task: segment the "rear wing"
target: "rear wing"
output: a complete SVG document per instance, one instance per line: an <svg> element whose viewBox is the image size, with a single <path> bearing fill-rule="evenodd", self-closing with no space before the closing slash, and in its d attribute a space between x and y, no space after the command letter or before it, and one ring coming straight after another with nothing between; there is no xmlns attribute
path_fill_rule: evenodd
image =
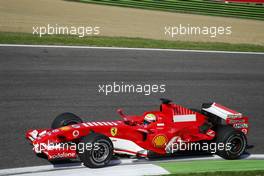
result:
<svg viewBox="0 0 264 176"><path fill-rule="evenodd" d="M210 113L215 115L225 120L228 118L241 118L242 116L242 114L226 107L222 105L218 104L214 102L215 103L204 103L202 106L202 110L203 110Z"/></svg>
<svg viewBox="0 0 264 176"><path fill-rule="evenodd" d="M246 134L248 133L248 117L245 117L242 115L243 114L228 108L222 105L218 104L214 102L215 103L204 103L202 106L202 110L221 118L224 124L230 125Z"/></svg>

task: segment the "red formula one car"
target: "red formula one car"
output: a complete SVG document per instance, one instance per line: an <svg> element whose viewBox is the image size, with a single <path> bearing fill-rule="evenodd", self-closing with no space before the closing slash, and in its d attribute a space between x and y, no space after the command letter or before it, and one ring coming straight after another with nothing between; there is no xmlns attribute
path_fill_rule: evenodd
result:
<svg viewBox="0 0 264 176"><path fill-rule="evenodd" d="M203 103L201 110L192 110L173 103L169 100L165 99L161 99L162 103L159 110L153 111L148 111L139 116L128 116L123 114L122 109L117 111L123 119L115 121L84 122L77 116L71 113L64 113L56 117L51 126L51 128L30 130L26 132L26 137L32 143L34 152L43 154L50 160L78 158L83 162L85 166L94 168L106 166L114 155L123 154L132 155L140 157L150 157L154 155L166 156L181 151L201 150L213 151L220 156L226 159L238 159L246 149L247 143L246 135L248 132L248 118L241 115L242 114L216 103Z"/></svg>

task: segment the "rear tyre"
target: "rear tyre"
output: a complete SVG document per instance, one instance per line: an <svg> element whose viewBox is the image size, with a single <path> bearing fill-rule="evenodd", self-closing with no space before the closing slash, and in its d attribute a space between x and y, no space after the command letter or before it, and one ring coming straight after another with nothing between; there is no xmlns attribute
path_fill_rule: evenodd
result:
<svg viewBox="0 0 264 176"><path fill-rule="evenodd" d="M78 150L78 154L80 158L80 159L86 167L94 168L98 168L106 166L110 161L113 155L113 145L111 141L107 136L97 133L92 133L82 138L81 139L79 145L82 144L82 146L88 146L92 146L92 147L88 149L87 147L83 150Z"/></svg>
<svg viewBox="0 0 264 176"><path fill-rule="evenodd" d="M81 123L83 122L81 118L76 115L72 113L66 112L67 113L63 113L57 116L52 123L51 128L54 129L69 125Z"/></svg>
<svg viewBox="0 0 264 176"><path fill-rule="evenodd" d="M217 135L216 142L219 147L220 142L221 143L225 145L224 150L218 150L217 153L219 156L225 159L234 160L232 159L237 159L245 152L247 144L247 140L245 134L240 131L237 130L230 126L219 125L218 127L217 125Z"/></svg>

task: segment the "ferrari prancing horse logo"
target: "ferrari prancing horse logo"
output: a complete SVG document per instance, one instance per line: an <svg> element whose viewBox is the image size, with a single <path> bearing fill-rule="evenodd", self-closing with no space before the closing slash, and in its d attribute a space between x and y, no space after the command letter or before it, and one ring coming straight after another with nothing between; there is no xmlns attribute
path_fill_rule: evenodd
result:
<svg viewBox="0 0 264 176"><path fill-rule="evenodd" d="M112 127L110 131L112 136L115 136L117 134L118 130L116 127Z"/></svg>

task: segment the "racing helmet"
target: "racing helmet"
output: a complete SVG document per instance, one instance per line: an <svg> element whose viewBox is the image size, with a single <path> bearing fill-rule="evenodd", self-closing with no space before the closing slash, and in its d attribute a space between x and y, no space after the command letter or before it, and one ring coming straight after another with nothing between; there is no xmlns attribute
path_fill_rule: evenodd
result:
<svg viewBox="0 0 264 176"><path fill-rule="evenodd" d="M152 122L155 122L156 120L156 116L154 114L150 113L149 113L145 115L144 120L144 124L148 124Z"/></svg>

